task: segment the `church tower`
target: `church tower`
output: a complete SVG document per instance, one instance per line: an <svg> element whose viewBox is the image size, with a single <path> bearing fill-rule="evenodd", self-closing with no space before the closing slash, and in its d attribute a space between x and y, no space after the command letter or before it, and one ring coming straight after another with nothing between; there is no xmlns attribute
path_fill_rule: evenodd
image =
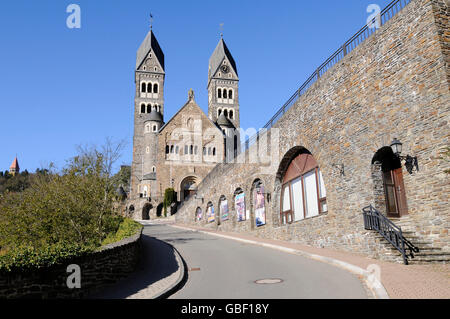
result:
<svg viewBox="0 0 450 319"><path fill-rule="evenodd" d="M155 36L154 32L150 30L137 52L137 57L135 73L135 80L136 90L135 94L134 119L133 156L131 183L131 195L132 199L142 199L136 210L155 195L157 190L156 183L156 177L158 137L158 133L164 122L163 118L164 110L164 83L165 77L164 54Z"/></svg>
<svg viewBox="0 0 450 319"><path fill-rule="evenodd" d="M20 173L20 169L18 161L17 156L16 156L10 167L10 174L14 176Z"/></svg>
<svg viewBox="0 0 450 319"><path fill-rule="evenodd" d="M228 118L235 128L240 128L239 99L239 81L236 64L232 56L223 39L221 38L209 61L208 84L209 107L208 111L208 115L211 120L216 123L222 113Z"/></svg>
<svg viewBox="0 0 450 319"><path fill-rule="evenodd" d="M221 128L225 136L226 143L224 152L226 161L232 161L240 152L240 135L238 130L240 126L239 95L239 81L237 69L234 59L224 41L222 36L209 61L208 84L208 89L209 103L208 114L209 118Z"/></svg>

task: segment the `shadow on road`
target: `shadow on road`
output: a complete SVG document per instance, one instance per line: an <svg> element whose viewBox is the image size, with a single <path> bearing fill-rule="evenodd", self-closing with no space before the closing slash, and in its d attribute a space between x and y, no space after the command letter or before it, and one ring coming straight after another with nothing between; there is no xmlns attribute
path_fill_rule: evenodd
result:
<svg viewBox="0 0 450 319"><path fill-rule="evenodd" d="M151 237L147 233L147 226L142 236L142 252L141 259L134 273L114 284L105 288L89 297L89 299L124 299L146 288L156 282L169 276L178 270L178 264L174 254L174 250L170 245Z"/></svg>

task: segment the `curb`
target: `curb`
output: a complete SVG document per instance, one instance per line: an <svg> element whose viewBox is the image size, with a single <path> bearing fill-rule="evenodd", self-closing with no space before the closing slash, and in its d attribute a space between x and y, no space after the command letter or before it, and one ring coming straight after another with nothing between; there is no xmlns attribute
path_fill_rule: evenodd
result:
<svg viewBox="0 0 450 319"><path fill-rule="evenodd" d="M174 252L177 262L179 266L179 275L176 281L164 290L153 297L153 299L166 299L173 294L179 290L184 286L187 281L188 277L187 265L181 255L176 248L172 246L172 245L165 242L167 245L171 246Z"/></svg>
<svg viewBox="0 0 450 319"><path fill-rule="evenodd" d="M256 245L269 248L275 249L289 253L298 255L335 266L341 268L359 276L364 282L370 290L376 299L390 299L389 295L379 279L372 273L367 270L343 261L332 258L309 253L299 250L266 243L261 243L256 241L234 237L190 228L181 226L169 225L173 227L194 232L198 232L210 235Z"/></svg>

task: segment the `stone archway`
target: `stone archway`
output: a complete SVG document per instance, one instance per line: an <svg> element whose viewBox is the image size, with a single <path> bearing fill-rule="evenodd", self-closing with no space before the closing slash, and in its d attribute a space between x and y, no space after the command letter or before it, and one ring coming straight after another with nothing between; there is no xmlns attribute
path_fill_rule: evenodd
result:
<svg viewBox="0 0 450 319"><path fill-rule="evenodd" d="M180 184L179 191L180 202L182 202L186 200L197 193L198 178L195 176L187 176L182 180Z"/></svg>
<svg viewBox="0 0 450 319"><path fill-rule="evenodd" d="M142 210L142 220L150 220L150 210L154 207L150 204L149 203L145 204Z"/></svg>
<svg viewBox="0 0 450 319"><path fill-rule="evenodd" d="M375 204L375 208L384 213L389 217L400 217L407 214L407 201L403 178L401 161L393 152L391 147L385 146L378 150L375 154L372 160L372 178L374 190Z"/></svg>

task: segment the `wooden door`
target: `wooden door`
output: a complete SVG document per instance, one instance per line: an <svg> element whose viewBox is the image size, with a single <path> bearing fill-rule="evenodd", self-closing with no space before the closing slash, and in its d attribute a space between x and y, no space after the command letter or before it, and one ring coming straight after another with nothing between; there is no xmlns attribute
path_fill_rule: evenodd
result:
<svg viewBox="0 0 450 319"><path fill-rule="evenodd" d="M407 214L406 196L405 192L403 179L402 168L398 168L384 173L384 183L386 202L386 207L387 215L393 217L400 217Z"/></svg>

